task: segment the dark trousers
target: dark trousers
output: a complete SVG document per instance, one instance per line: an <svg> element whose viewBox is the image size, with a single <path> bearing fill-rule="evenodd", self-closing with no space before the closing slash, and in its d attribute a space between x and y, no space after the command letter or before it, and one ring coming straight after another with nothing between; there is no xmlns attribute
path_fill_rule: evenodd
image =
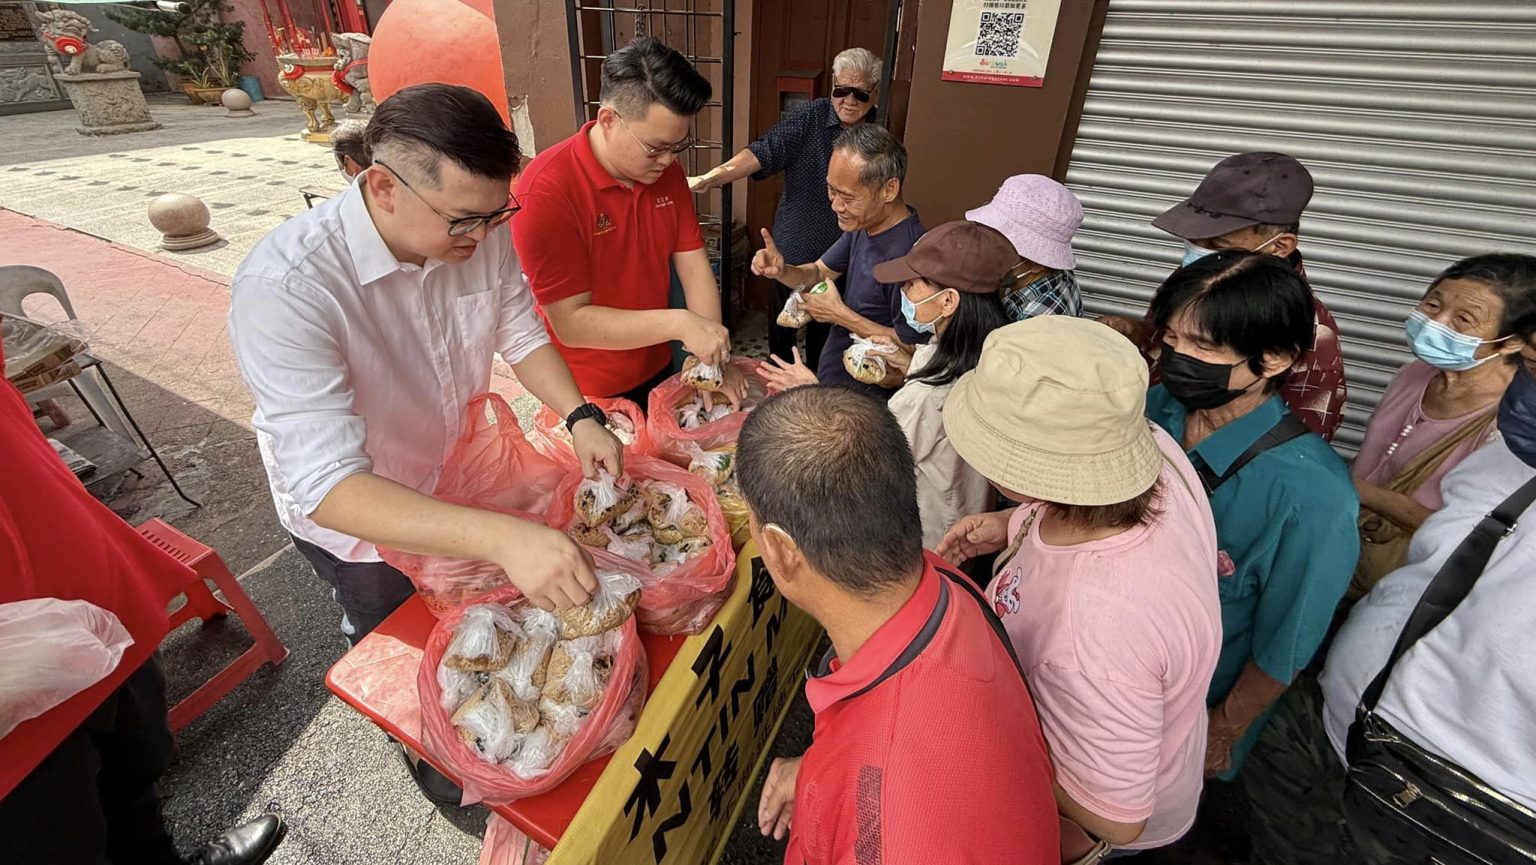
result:
<svg viewBox="0 0 1536 865"><path fill-rule="evenodd" d="M769 341L769 353L790 362L793 358L791 350L796 344L797 330L781 326L776 323L777 315L792 292L787 286L775 282L778 304L771 312L768 337ZM805 350L802 359L807 367L814 371L818 368L821 353L831 329L831 324L812 321L805 328Z"/></svg>
<svg viewBox="0 0 1536 865"><path fill-rule="evenodd" d="M310 542L291 535L297 549L311 565L319 577L332 586L334 598L344 610L341 631L351 645L355 645L360 639L371 631L415 593L415 587L403 573L384 562L346 562Z"/></svg>
<svg viewBox="0 0 1536 865"><path fill-rule="evenodd" d="M173 865L181 862L164 820L154 786L169 765L173 752L173 739L168 726L164 676L157 657L151 656L0 803L0 862L75 865Z"/></svg>

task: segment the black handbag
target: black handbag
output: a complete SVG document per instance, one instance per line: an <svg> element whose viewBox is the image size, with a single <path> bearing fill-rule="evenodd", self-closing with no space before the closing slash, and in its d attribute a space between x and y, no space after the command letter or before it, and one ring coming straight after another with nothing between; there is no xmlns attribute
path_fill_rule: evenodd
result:
<svg viewBox="0 0 1536 865"><path fill-rule="evenodd" d="M1536 482L1533 478L1483 518L1452 553L1425 590L1404 627L1386 664L1364 692L1347 740L1347 777L1342 806L1347 824L1368 859L1449 865L1513 865L1536 862L1536 812L1501 793L1458 765L1419 746L1374 712L1394 667L1410 647L1442 621L1467 596L1485 568L1497 544L1514 530L1517 518L1536 500ZM1528 742L1510 742L1511 747L1527 747Z"/></svg>

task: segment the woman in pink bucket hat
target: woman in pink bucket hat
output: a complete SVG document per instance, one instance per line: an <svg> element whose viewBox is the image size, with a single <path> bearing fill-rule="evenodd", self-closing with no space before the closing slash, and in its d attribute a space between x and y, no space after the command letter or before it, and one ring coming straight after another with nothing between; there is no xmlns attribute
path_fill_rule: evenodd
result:
<svg viewBox="0 0 1536 865"><path fill-rule="evenodd" d="M996 229L1008 238L1021 258L1013 273L1014 284L1003 296L1004 305L1012 321L1018 322L1041 315L1055 314L1078 317L1082 315L1081 295L1073 270L1075 263L1071 242L1083 219L1083 208L1076 196L1063 185L1043 175L1023 174L1006 179L990 202L966 213L967 219Z"/></svg>

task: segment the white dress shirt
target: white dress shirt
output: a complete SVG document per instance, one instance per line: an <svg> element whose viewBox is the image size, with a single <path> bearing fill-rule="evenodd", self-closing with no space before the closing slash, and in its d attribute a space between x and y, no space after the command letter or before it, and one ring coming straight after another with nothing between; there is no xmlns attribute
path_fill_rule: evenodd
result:
<svg viewBox="0 0 1536 865"><path fill-rule="evenodd" d="M424 267L399 262L385 245L368 212L360 184L283 224L257 244L235 273L228 323L238 366L255 402L253 421L279 518L288 531L348 561L378 561L374 545L318 526L309 517L332 488L350 474L369 472L429 494L460 431L466 402L487 390L494 351L513 365L549 341L521 273L507 226L492 230L468 261L454 265L429 260Z"/></svg>
<svg viewBox="0 0 1536 865"><path fill-rule="evenodd" d="M1524 513L1516 529L1496 546L1488 564L1465 599L1437 626L1411 647L1394 669L1376 711L1404 735L1430 751L1456 763L1526 807L1536 808L1536 748L1529 746L1536 736L1536 643L1530 632L1536 609L1536 511ZM1324 722L1330 739L1342 762L1349 728L1363 692L1384 665L1410 615L1431 580L1480 519L1536 474L1512 453L1500 438L1478 449L1442 479L1443 507L1430 516L1413 536L1406 565L1386 576L1355 606L1331 647L1320 683L1325 701Z"/></svg>

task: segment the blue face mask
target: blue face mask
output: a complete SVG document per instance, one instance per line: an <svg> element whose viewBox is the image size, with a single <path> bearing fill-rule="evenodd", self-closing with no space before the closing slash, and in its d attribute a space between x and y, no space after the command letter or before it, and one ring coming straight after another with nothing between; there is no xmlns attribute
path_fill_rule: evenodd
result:
<svg viewBox="0 0 1536 865"><path fill-rule="evenodd" d="M1187 266L1207 256L1214 254L1217 251L1198 246L1190 242L1186 241L1181 266Z"/></svg>
<svg viewBox="0 0 1536 865"><path fill-rule="evenodd" d="M1536 378L1526 364L1521 362L1500 403L1498 414L1498 427L1507 447L1526 465L1536 468Z"/></svg>
<svg viewBox="0 0 1536 865"><path fill-rule="evenodd" d="M900 301L903 318L911 329L919 333L935 333L937 322L943 318L942 314L929 322L921 322L917 320L916 304L912 301L902 292ZM942 291L920 302L926 303L940 296L945 292Z"/></svg>
<svg viewBox="0 0 1536 865"><path fill-rule="evenodd" d="M1413 310L1405 324L1409 347L1417 358L1436 368L1452 371L1462 371L1474 368L1499 356L1495 353L1482 358L1475 357L1478 347L1486 343L1497 343L1505 341L1508 337L1490 340L1483 340L1460 333L1441 323L1433 320L1420 310Z"/></svg>

